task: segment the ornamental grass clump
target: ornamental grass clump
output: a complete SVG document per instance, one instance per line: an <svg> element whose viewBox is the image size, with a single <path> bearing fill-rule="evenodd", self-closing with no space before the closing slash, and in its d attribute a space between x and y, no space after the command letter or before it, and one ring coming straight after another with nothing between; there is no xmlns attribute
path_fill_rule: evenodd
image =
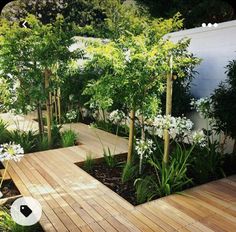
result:
<svg viewBox="0 0 236 232"><path fill-rule="evenodd" d="M3 162L5 161L6 162L5 167L4 174L3 172L2 178L0 184L0 189L1 189L3 183L8 167L9 161L14 160L12 161L18 162L23 158L24 154L24 150L21 146L20 144L11 143L8 143L0 145L0 161ZM0 190L0 198L4 195L2 193Z"/></svg>
<svg viewBox="0 0 236 232"><path fill-rule="evenodd" d="M69 129L71 130L67 130L61 133L61 143L62 147L65 147L74 146L77 138L77 135L73 130Z"/></svg>

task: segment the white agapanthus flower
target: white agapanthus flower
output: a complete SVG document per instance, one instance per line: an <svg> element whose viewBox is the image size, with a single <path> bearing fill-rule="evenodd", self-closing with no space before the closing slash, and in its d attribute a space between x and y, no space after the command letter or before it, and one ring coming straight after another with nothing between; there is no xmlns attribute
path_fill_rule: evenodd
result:
<svg viewBox="0 0 236 232"><path fill-rule="evenodd" d="M4 144L0 145L0 161L13 160L17 162L19 162L24 155L24 151L20 144L9 143Z"/></svg>
<svg viewBox="0 0 236 232"><path fill-rule="evenodd" d="M196 109L196 110L200 115L203 118L207 118L211 117L211 115L213 111L214 110L213 105L212 99L205 97L207 98L201 98L197 100L193 99L192 99L190 104L192 105L192 108Z"/></svg>
<svg viewBox="0 0 236 232"><path fill-rule="evenodd" d="M74 118L75 120L77 116L77 112L75 110L71 110L66 113L66 118L70 121L74 120Z"/></svg>
<svg viewBox="0 0 236 232"><path fill-rule="evenodd" d="M192 137L191 141L193 144L197 144L201 146L199 147L205 147L207 144L207 138L203 131L204 130L198 130L200 131L195 131L192 133Z"/></svg>
<svg viewBox="0 0 236 232"><path fill-rule="evenodd" d="M156 151L156 149L155 145L151 139L144 140L140 139L142 140L136 140L136 144L135 149L137 152L137 153L140 157L140 159L147 158L148 158L148 155L152 154L155 149ZM144 155L145 153L145 157Z"/></svg>
<svg viewBox="0 0 236 232"><path fill-rule="evenodd" d="M118 109L113 111L109 114L108 119L109 121L117 125L124 125L126 121L126 117L124 112L120 110L119 111Z"/></svg>
<svg viewBox="0 0 236 232"><path fill-rule="evenodd" d="M151 139L144 140L140 139L141 140L136 140L136 144L135 149L136 150L138 155L139 155L139 174L141 174L142 167L142 163L144 158L148 158L153 152L154 151L156 150L156 146L155 145Z"/></svg>
<svg viewBox="0 0 236 232"><path fill-rule="evenodd" d="M147 121L146 124L145 129L151 134L157 135L158 137L163 138L164 132L164 130L168 130L169 133L171 138L174 139L178 137L182 137L183 138L187 136L191 131L193 127L193 122L185 117L179 117L167 116L157 115L154 119Z"/></svg>

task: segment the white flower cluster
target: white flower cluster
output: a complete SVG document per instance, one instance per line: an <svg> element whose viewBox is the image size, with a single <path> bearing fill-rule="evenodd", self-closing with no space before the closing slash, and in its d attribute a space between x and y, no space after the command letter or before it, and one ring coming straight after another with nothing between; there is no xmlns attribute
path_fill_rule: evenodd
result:
<svg viewBox="0 0 236 232"><path fill-rule="evenodd" d="M171 138L177 141L179 140L183 141L185 140L191 144L197 144L201 146L201 147L205 147L206 145L207 138L202 130L198 131L192 131L193 127L193 122L185 117L180 117L166 116L158 115L158 116L151 120L147 120L146 122L145 129L149 134L159 136L157 137L163 138L164 134L164 130L168 130L168 132Z"/></svg>
<svg viewBox="0 0 236 232"><path fill-rule="evenodd" d="M210 118L212 114L213 110L213 103L211 99L209 98L201 98L197 100L193 99L192 99L190 104L191 104L194 109L199 113L202 118Z"/></svg>
<svg viewBox="0 0 236 232"><path fill-rule="evenodd" d="M145 158L148 158L148 155L152 154L155 149L156 151L156 149L155 145L151 139L144 140L140 139L141 140L136 140L136 144L135 149L136 150L138 155L139 155L141 160L143 159L145 153Z"/></svg>
<svg viewBox="0 0 236 232"><path fill-rule="evenodd" d="M118 109L113 111L109 114L108 119L109 121L117 125L125 125L126 123L126 117L124 112L120 110L119 111Z"/></svg>
<svg viewBox="0 0 236 232"><path fill-rule="evenodd" d="M193 144L197 144L201 146L199 147L205 147L207 144L207 138L203 131L204 130L200 130L198 131L194 131L192 134L190 143L191 142Z"/></svg>
<svg viewBox="0 0 236 232"><path fill-rule="evenodd" d="M71 110L66 113L66 118L70 121L74 120L74 118L75 120L77 116L77 112L75 110Z"/></svg>
<svg viewBox="0 0 236 232"><path fill-rule="evenodd" d="M179 117L167 116L157 115L154 119L147 121L145 128L150 134L153 134L158 136L163 139L164 130L168 130L169 133L172 139L174 139L177 137L186 137L191 131L193 127L193 122L185 117Z"/></svg>
<svg viewBox="0 0 236 232"><path fill-rule="evenodd" d="M11 160L15 160L13 161L19 162L24 155L24 151L21 145L12 143L6 144L8 143L1 145L0 146L0 161Z"/></svg>

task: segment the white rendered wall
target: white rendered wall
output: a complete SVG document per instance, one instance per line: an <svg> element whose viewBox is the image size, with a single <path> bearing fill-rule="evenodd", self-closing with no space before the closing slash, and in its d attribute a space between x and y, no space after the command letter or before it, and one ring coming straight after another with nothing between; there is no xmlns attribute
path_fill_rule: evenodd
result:
<svg viewBox="0 0 236 232"><path fill-rule="evenodd" d="M222 80L224 80L226 76L225 71L225 67L231 59L236 59L236 20L218 24L218 27L204 27L185 30L169 34L170 38L174 42L186 37L191 39L189 50L198 57L203 59L200 65L196 69L199 73L193 82L192 88L192 92L194 96L198 98L203 97L209 96Z"/></svg>
<svg viewBox="0 0 236 232"><path fill-rule="evenodd" d="M195 28L193 29L185 30L169 34L170 39L175 42L183 38L190 38L191 40L189 50L196 56L202 59L201 64L195 69L198 73L195 78L193 82L191 91L196 98L198 98L210 96L213 91L218 85L222 81L226 78L225 67L230 60L236 59L236 20L227 22L221 23L216 27ZM200 118L197 113L192 112L189 116L193 121L195 125L195 129L207 128L206 121ZM225 152L231 152L233 145L233 141L229 138L225 148Z"/></svg>

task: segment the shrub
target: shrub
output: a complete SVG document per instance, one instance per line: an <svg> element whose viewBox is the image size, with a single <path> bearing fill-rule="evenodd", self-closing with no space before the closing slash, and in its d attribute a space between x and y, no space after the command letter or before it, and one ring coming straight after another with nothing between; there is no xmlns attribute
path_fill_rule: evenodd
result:
<svg viewBox="0 0 236 232"><path fill-rule="evenodd" d="M8 142L9 142L9 133L7 129L8 124L4 122L2 122L4 121L0 119L0 144L2 144Z"/></svg>
<svg viewBox="0 0 236 232"><path fill-rule="evenodd" d="M37 142L35 133L32 131L25 132L27 131L25 131L15 130L11 132L10 133L10 139L11 141L17 143L15 144L20 144L23 148L25 153L29 153L35 151L36 146Z"/></svg>
<svg viewBox="0 0 236 232"><path fill-rule="evenodd" d="M61 143L62 147L67 147L75 145L75 141L77 137L76 133L72 130L67 130L61 133Z"/></svg>
<svg viewBox="0 0 236 232"><path fill-rule="evenodd" d="M84 170L86 170L88 172L92 171L93 168L95 163L93 159L92 158L91 154L89 154L88 156L87 154L86 160L84 162L83 166Z"/></svg>
<svg viewBox="0 0 236 232"><path fill-rule="evenodd" d="M219 128L221 130L225 132L225 134L230 136L234 139L236 139L236 122L235 118L236 112L236 93L235 95L236 89L236 60L235 60L228 62L230 63L226 66L227 70L226 72L227 76L227 79L219 85L219 86L214 92L211 98L213 102L213 113L214 117L217 121L216 124ZM236 142L234 148L234 153L236 153Z"/></svg>
<svg viewBox="0 0 236 232"><path fill-rule="evenodd" d="M197 149L195 150L197 151L193 152L193 155L191 163L191 168L190 173L191 171L191 177L192 175L195 183L201 184L206 182L210 180L216 179L220 177L224 176L224 173L222 168L221 168L223 161L223 157L218 151L218 147L219 145L217 141L211 142L209 140L209 145L203 149Z"/></svg>

